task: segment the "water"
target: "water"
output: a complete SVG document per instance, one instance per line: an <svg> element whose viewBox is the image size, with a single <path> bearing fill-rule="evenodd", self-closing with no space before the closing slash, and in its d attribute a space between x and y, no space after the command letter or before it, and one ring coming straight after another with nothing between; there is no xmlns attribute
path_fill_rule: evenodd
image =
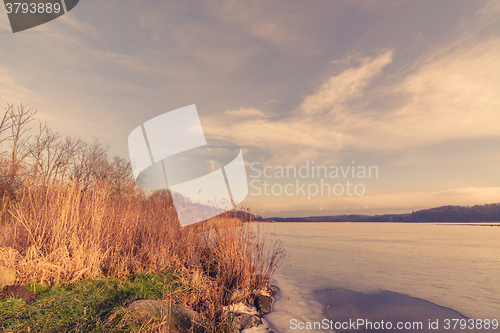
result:
<svg viewBox="0 0 500 333"><path fill-rule="evenodd" d="M486 331L476 329L474 321L451 309L442 307L421 299L388 291L366 294L341 289L329 290L316 291L315 298L326 307L325 315L335 321L335 325L344 332L353 331L348 329L341 329L349 326L340 323L347 323L355 319L356 324L361 319L359 327L354 330L360 333L390 333L397 327L397 323L401 323L400 327L404 327L403 322L410 329L420 332L436 332L430 323L434 323L443 330L447 319L462 323L448 327L447 332L456 333L462 333L464 328L471 327L466 331L469 333ZM498 326L495 321L494 326Z"/></svg>
<svg viewBox="0 0 500 333"><path fill-rule="evenodd" d="M281 289L274 306L273 312L266 317L279 332L323 332L332 331L327 329L315 330L300 329L290 323L321 321L331 315L325 312L326 302L321 303L321 292L330 289L342 289L366 294L387 291L412 296L458 312L467 318L482 319L500 319L500 226L456 225L388 223L276 223L268 225L268 231L276 234L291 255L276 273L274 283ZM420 318L426 325L430 318ZM443 331L441 322L439 331Z"/></svg>

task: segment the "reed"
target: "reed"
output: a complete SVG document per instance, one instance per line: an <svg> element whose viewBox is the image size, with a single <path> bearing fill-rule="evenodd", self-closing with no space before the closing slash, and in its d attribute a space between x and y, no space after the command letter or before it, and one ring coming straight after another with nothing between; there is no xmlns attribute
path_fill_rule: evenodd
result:
<svg viewBox="0 0 500 333"><path fill-rule="evenodd" d="M165 299L182 304L202 313L207 331L222 332L229 330L230 320L222 307L230 303L251 300L258 291L268 286L285 253L278 241L267 238L267 233L261 232L261 226L243 224L240 220L221 217L180 229L171 196L168 191L158 191L147 194L136 188L132 187L117 192L112 183L100 180L85 190L75 182L57 183L45 185L27 185L16 191L14 196L2 198L0 210L2 233L0 240L0 266L16 266L18 273L18 282L23 284L36 283L51 285L57 283L70 284L88 278L108 277L125 279L132 273L174 272L177 288L175 292L164 295ZM163 328L160 322L148 327L152 333Z"/></svg>

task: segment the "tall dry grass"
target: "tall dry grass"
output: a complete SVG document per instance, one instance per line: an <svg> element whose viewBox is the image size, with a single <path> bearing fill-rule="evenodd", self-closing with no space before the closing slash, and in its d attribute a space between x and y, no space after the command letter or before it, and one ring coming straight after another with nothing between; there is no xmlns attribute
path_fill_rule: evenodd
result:
<svg viewBox="0 0 500 333"><path fill-rule="evenodd" d="M267 239L265 233L259 233L254 226L244 225L238 220L219 218L180 229L170 194L166 191L158 191L148 195L133 187L118 190L109 183L101 180L85 191L76 183L59 183L43 186L30 185L17 190L14 196L2 198L0 209L0 266L16 266L20 283L37 282L51 284L62 281L69 283L85 278L93 278L103 276L125 278L132 272L158 272L165 270L177 272L180 291L166 296L170 300L189 306L203 314L213 331L223 331L228 322L221 308L226 304L252 298L258 290L268 285L274 272L283 258L285 252L277 241Z"/></svg>

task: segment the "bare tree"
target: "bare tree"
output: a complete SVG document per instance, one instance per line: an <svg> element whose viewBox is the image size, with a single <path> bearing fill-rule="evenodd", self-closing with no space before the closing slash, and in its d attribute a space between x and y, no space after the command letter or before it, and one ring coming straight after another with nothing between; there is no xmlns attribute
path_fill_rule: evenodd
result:
<svg viewBox="0 0 500 333"><path fill-rule="evenodd" d="M11 110L13 109L13 105L6 104L8 106L4 109L5 111L0 122L0 146L1 146L3 142L11 138L10 137L9 135L5 136L3 132L7 132L10 127L10 117L12 112ZM2 155L6 152L2 151L1 153Z"/></svg>
<svg viewBox="0 0 500 333"><path fill-rule="evenodd" d="M29 143L30 137L29 132L31 129L28 125L34 120L37 111L22 104L14 109L13 105L8 104L5 112L0 123L0 135L1 135L0 144L6 141L10 142L11 153L2 152L3 158L1 162L3 171L2 187L4 192L7 191L11 192L22 185L23 177L22 172L26 169L23 163L29 154ZM7 136L1 134L9 134Z"/></svg>
<svg viewBox="0 0 500 333"><path fill-rule="evenodd" d="M111 166L109 173L109 178L108 180L115 191L115 193L120 194L134 190L135 184L133 173L130 162L128 162L122 158L115 156L110 166Z"/></svg>
<svg viewBox="0 0 500 333"><path fill-rule="evenodd" d="M72 174L71 175L72 169L76 164L78 157L85 146L85 142L80 139L75 139L67 136L65 140L58 143L57 148L57 158L53 167L54 171L54 180L58 179L63 182L66 181L71 180Z"/></svg>
<svg viewBox="0 0 500 333"><path fill-rule="evenodd" d="M0 145L9 141L11 150L0 153L0 186L3 193L7 191L12 193L25 182L29 182L35 185L45 185L73 181L79 184L83 191L88 191L93 184L100 183L111 187L116 194L134 190L135 184L130 163L121 158L115 156L111 161L108 157L108 146L104 145L97 139L87 142L69 137L62 140L59 134L50 129L45 122L39 122L37 133L32 135L30 124L35 118L37 111L22 104L16 108L9 103L0 122Z"/></svg>
<svg viewBox="0 0 500 333"><path fill-rule="evenodd" d="M81 142L77 153L73 157L72 169L71 174L71 178L79 183L84 191L88 190L93 182L105 178L108 172L109 166L107 151L108 147L101 144L99 140L95 138L93 142L89 143L85 142Z"/></svg>
<svg viewBox="0 0 500 333"><path fill-rule="evenodd" d="M32 171L31 178L33 182L37 183L40 178L39 176L42 176L42 183L46 183L48 180L47 174L51 168L52 160L54 159L51 153L57 143L59 136L47 127L46 123L39 122L39 133L35 137L34 142L30 144L30 149L29 149L32 160L30 164Z"/></svg>

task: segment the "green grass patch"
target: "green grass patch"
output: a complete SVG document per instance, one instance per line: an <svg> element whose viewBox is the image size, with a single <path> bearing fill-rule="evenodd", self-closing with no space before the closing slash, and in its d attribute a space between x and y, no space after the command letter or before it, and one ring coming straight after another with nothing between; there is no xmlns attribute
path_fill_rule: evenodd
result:
<svg viewBox="0 0 500 333"><path fill-rule="evenodd" d="M0 300L0 332L52 332L56 333L69 332L124 332L139 331L141 326L125 309L128 304L135 300L142 299L157 299L175 290L177 285L174 274L134 274L129 277L129 281L123 281L116 279L105 279L85 280L72 284L60 284L49 287L38 284L29 284L24 287L35 292L40 296L31 304L26 304L23 300L12 298Z"/></svg>

